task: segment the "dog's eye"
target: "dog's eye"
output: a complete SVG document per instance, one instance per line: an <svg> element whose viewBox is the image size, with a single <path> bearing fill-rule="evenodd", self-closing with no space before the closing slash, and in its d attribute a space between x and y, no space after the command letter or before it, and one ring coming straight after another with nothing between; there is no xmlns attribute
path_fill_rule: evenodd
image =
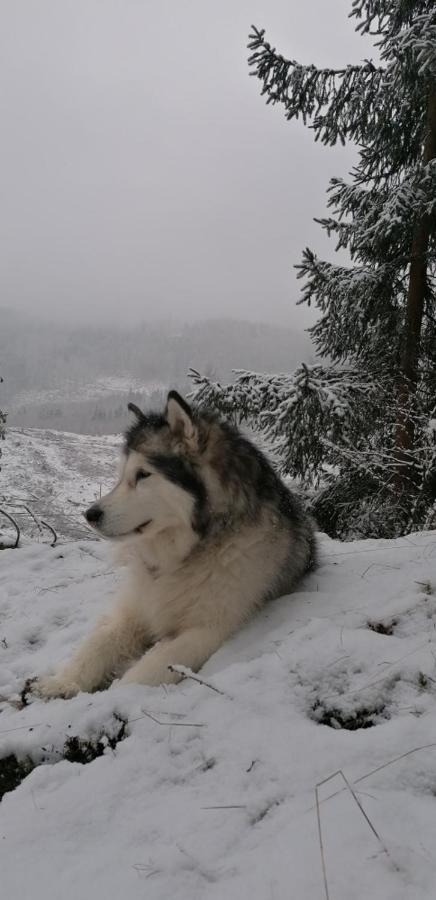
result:
<svg viewBox="0 0 436 900"><path fill-rule="evenodd" d="M148 478L152 474L151 472L147 472L144 470L138 470L136 474L136 483L137 483L141 480Z"/></svg>

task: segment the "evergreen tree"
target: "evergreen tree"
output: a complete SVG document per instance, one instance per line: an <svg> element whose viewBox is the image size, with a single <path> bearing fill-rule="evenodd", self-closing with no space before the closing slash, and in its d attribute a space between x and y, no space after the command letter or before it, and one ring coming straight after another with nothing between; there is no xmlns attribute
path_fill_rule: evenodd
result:
<svg viewBox="0 0 436 900"><path fill-rule="evenodd" d="M264 31L253 28L249 41L251 74L259 78L268 103L282 103L288 120L301 118L314 132L315 139L327 145L352 140L359 146L359 159L347 182L337 177L330 180L328 203L333 215L317 221L349 255L349 266L322 261L308 248L297 268L304 285L300 302L314 303L321 315L309 331L318 354L327 365L303 366L291 376L265 376L244 372L236 373L236 383L223 387L197 375L197 401L213 402L220 410L257 422L279 444L282 470L311 483L323 480L324 488L313 503L321 528L340 535L392 535L431 524L436 490L436 322L435 299L436 251L436 3L432 0L353 0L350 15L357 20L357 31L375 36L381 65L369 61L337 70L319 68L284 59L266 40Z"/></svg>

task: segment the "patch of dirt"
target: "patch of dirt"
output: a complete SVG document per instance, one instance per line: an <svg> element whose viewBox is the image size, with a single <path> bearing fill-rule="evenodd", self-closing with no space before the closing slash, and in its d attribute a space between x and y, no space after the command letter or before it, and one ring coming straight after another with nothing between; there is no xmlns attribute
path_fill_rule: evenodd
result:
<svg viewBox="0 0 436 900"><path fill-rule="evenodd" d="M116 715L119 726L118 731L110 736L103 730L96 740L87 739L72 735L65 741L61 750L56 751L56 762L63 759L73 763L88 764L98 757L102 756L107 748L114 750L117 744L127 736L127 721ZM5 793L12 791L17 788L36 766L42 764L49 764L54 761L50 758L43 757L41 761L36 763L29 757L20 760L14 754L10 754L0 760L0 802Z"/></svg>
<svg viewBox="0 0 436 900"><path fill-rule="evenodd" d="M389 621L387 620L379 622L368 620L367 624L367 628L378 634L387 635L392 636L394 633L395 626L398 624L398 619L393 619Z"/></svg>
<svg viewBox="0 0 436 900"><path fill-rule="evenodd" d="M351 711L345 711L333 706L331 707L317 700L312 707L311 716L317 723L331 727L338 730L344 729L351 731L373 727L390 718L384 705L380 705L371 708L363 706L359 707Z"/></svg>
<svg viewBox="0 0 436 900"><path fill-rule="evenodd" d="M120 726L119 730L115 736L109 737L104 733L97 741L86 740L76 736L72 736L67 739L63 748L63 758L70 762L86 764L103 755L108 746L113 751L117 744L126 737L126 722L120 719Z"/></svg>
<svg viewBox="0 0 436 900"><path fill-rule="evenodd" d="M14 754L10 754L0 760L0 801L4 794L14 790L33 769L34 765L30 759L18 760Z"/></svg>

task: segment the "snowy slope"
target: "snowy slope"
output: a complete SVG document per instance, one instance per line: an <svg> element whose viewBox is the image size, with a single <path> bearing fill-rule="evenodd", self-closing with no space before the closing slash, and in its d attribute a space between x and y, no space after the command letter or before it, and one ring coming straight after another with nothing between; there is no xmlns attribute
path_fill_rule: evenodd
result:
<svg viewBox="0 0 436 900"><path fill-rule="evenodd" d="M84 523L82 512L100 495L110 489L116 477L116 465L122 442L121 436L95 436L69 433L53 430L22 428L9 428L2 449L0 480L0 498L5 499L4 508L16 516L25 536L43 540L51 540L50 533L46 530L40 535L31 516L23 507L23 501L38 520L42 519L54 527L60 537L85 537L91 533ZM0 529L7 529L7 521L0 517Z"/></svg>
<svg viewBox="0 0 436 900"><path fill-rule="evenodd" d="M435 532L415 534L401 540L342 544L322 538L320 565L294 595L274 602L209 661L199 675L222 693L188 679L171 688L119 687L66 701L35 702L21 710L0 702L0 758L15 754L39 764L0 804L0 864L2 896L10 900L143 899L156 900L324 900L325 894L315 800L315 785L341 769L381 840L373 832L340 775L319 788L321 831L330 900L434 900L436 875L436 542ZM113 573L107 544L85 541L58 546L33 545L0 553L0 695L15 699L26 676L49 669L65 658L111 599L123 572ZM109 739L119 732L119 716L127 720L127 736L87 765L63 760L65 744L71 736L96 740L104 731Z"/></svg>
<svg viewBox="0 0 436 900"><path fill-rule="evenodd" d="M90 383L67 381L57 388L24 390L17 393L13 399L14 409L32 405L37 406L50 403L64 403L87 400L98 399L108 396L121 394L127 397L133 392L148 395L156 391L164 391L167 386L161 381L145 381L129 375L124 376L108 376L96 378Z"/></svg>

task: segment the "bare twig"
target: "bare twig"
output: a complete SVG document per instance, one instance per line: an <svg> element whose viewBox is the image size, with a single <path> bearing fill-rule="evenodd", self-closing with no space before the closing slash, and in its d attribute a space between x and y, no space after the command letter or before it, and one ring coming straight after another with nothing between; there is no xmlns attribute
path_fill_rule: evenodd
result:
<svg viewBox="0 0 436 900"><path fill-rule="evenodd" d="M36 525L38 529L40 534L42 535L42 530L41 525L36 516L31 509L26 503L22 502L21 505L23 509L25 509L33 520Z"/></svg>
<svg viewBox="0 0 436 900"><path fill-rule="evenodd" d="M181 675L184 678L189 678L221 695L232 699L228 694L202 679L198 676L193 673L187 668L185 666L177 665L169 665L168 668L173 673Z"/></svg>
<svg viewBox="0 0 436 900"><path fill-rule="evenodd" d="M53 536L53 541L51 544L52 548L56 545L58 538L57 534L54 528L49 524L43 520L41 518L41 524L45 526L52 534Z"/></svg>
<svg viewBox="0 0 436 900"><path fill-rule="evenodd" d="M12 548L14 549L18 547L19 542L21 533L18 525L14 518L2 508L0 508L0 513L4 515L13 525L15 528L17 533L17 537L16 538L15 543Z"/></svg>

